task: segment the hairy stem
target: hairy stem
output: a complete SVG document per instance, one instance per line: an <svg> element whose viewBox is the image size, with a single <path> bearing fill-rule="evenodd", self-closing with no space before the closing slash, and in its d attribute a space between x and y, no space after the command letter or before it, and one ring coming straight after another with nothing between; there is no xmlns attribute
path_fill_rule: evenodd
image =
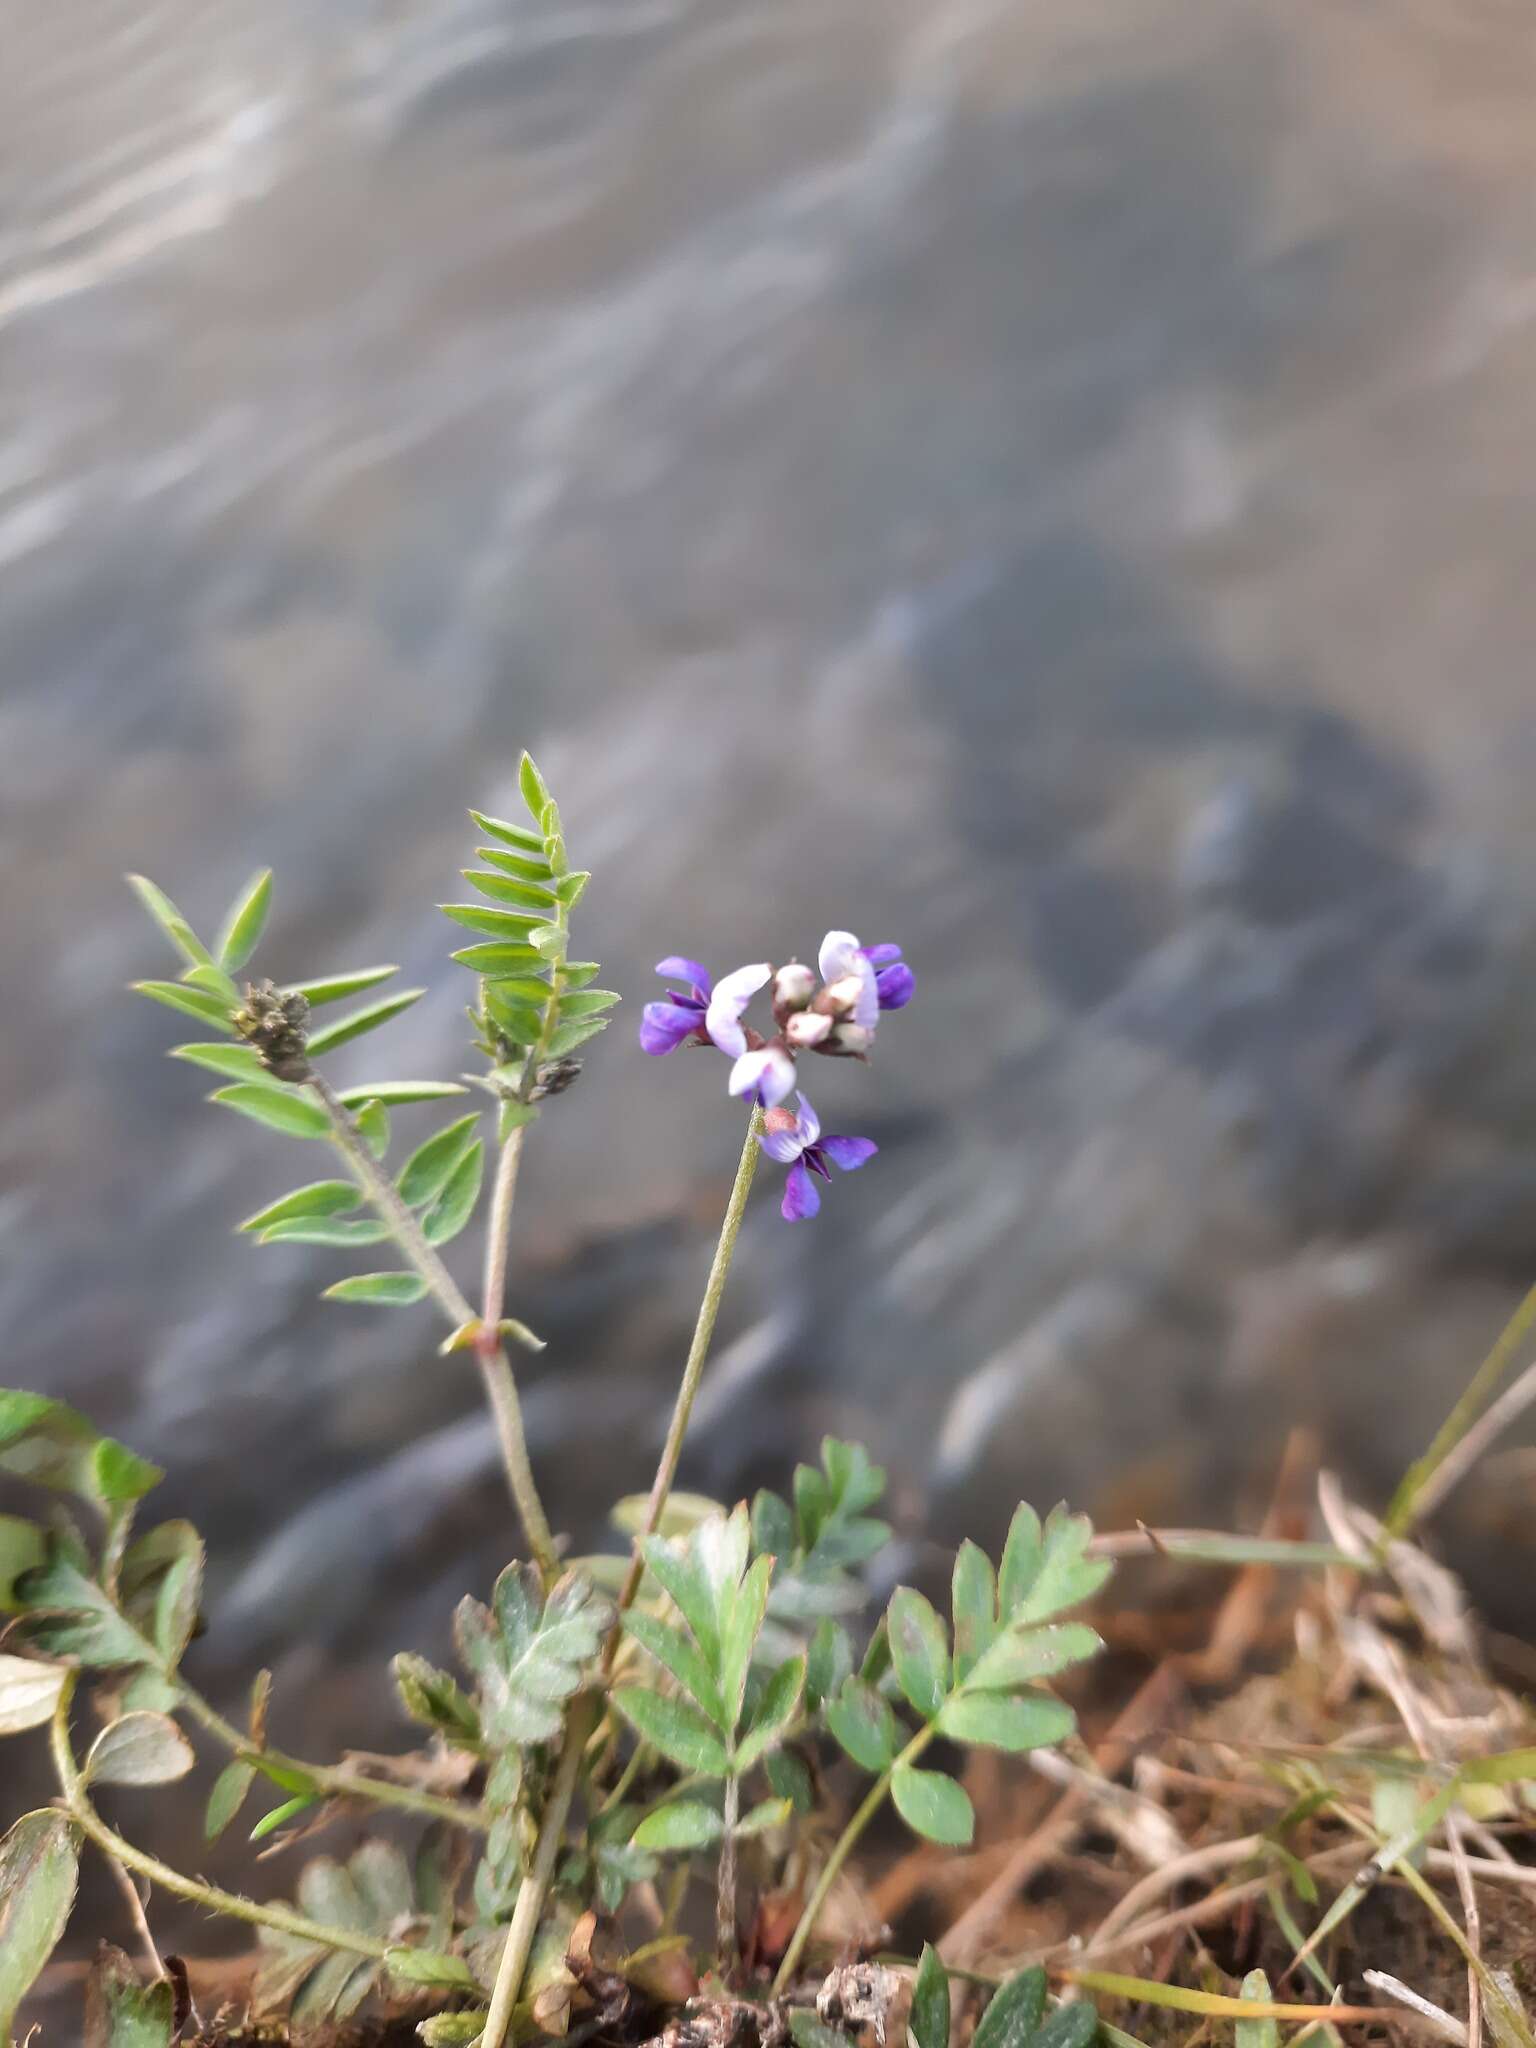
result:
<svg viewBox="0 0 1536 2048"><path fill-rule="evenodd" d="M544 1903L563 1841L585 1748L598 1716L596 1696L587 1693L572 1703L553 1786L542 1817L532 1863L522 1883L500 1961L487 2020L480 2039L480 2048L504 2048L521 1991Z"/></svg>
<svg viewBox="0 0 1536 2048"><path fill-rule="evenodd" d="M383 1961L388 1944L363 1934L311 1920L282 1906L266 1905L190 1878L129 1843L99 1817L89 1799L69 1740L68 1711L74 1681L72 1676L62 1689L50 1732L51 1751L68 1813L77 1826L116 1864L141 1873L163 1889L218 1913L322 1945Z"/></svg>
<svg viewBox="0 0 1536 2048"><path fill-rule="evenodd" d="M755 1106L751 1116L661 1456L618 1605L621 1614L634 1600L644 1571L642 1541L658 1529L676 1474L693 1408L702 1379L732 1259L761 1150L757 1141L763 1129L763 1109ZM617 1626L610 1636L604 1659L604 1671L611 1669L619 1638Z"/></svg>
<svg viewBox="0 0 1536 2048"><path fill-rule="evenodd" d="M352 1116L325 1078L312 1070L308 1082L326 1109L336 1142L347 1159L369 1201L455 1331L476 1322L475 1312L389 1178L381 1172ZM499 1294L495 1317L483 1323L482 1339L474 1348L497 1434L509 1487L531 1552L547 1579L557 1567L557 1553L528 1455L519 1397L510 1362L497 1334L500 1319Z"/></svg>
<svg viewBox="0 0 1536 2048"><path fill-rule="evenodd" d="M782 1996L792 1980L806 1946L832 1888L854 1847L886 1798L896 1769L913 1761L929 1745L936 1731L931 1726L920 1729L893 1763L881 1774L846 1826L832 1852L803 1911L770 1989L770 1998Z"/></svg>
<svg viewBox="0 0 1536 2048"><path fill-rule="evenodd" d="M722 1811L723 1826L718 1867L716 1908L716 1945L721 1972L729 1973L736 1962L738 1939L736 1909L737 1887L737 1851L736 1830L739 1818L740 1779L733 1771L724 1781Z"/></svg>
<svg viewBox="0 0 1536 2048"><path fill-rule="evenodd" d="M508 1135L501 1148L493 1189L487 1236L482 1297L482 1323L490 1330L497 1330L502 1318L510 1240L510 1222L526 1125L518 1125Z"/></svg>

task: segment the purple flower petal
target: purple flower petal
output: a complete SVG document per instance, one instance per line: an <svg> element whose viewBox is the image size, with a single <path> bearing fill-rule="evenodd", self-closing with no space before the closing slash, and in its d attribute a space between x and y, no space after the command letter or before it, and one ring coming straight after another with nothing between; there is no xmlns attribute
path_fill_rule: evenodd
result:
<svg viewBox="0 0 1536 2048"><path fill-rule="evenodd" d="M822 1199L802 1160L790 1169L781 1206L781 1215L788 1221L808 1220L818 1214Z"/></svg>
<svg viewBox="0 0 1536 2048"><path fill-rule="evenodd" d="M823 1181L830 1183L832 1177L822 1147L812 1146L807 1148L803 1156L805 1166Z"/></svg>
<svg viewBox="0 0 1536 2048"><path fill-rule="evenodd" d="M648 1053L658 1057L670 1053L697 1031L702 1018L698 1008L670 1001L657 1001L646 1005L643 1010L639 1031L640 1045Z"/></svg>
<svg viewBox="0 0 1536 2048"><path fill-rule="evenodd" d="M818 955L818 967L823 981L829 984L858 971L858 964L861 958L859 943L855 935L848 931L832 930L824 936Z"/></svg>
<svg viewBox="0 0 1536 2048"><path fill-rule="evenodd" d="M770 978L772 971L770 964L760 963L740 968L723 977L715 987L709 1003L705 1022L709 1036L722 1051L738 1059L746 1050L746 1037L739 1020L753 996Z"/></svg>
<svg viewBox="0 0 1536 2048"><path fill-rule="evenodd" d="M815 1144L820 1135L821 1127L819 1118L812 1105L803 1092L798 1092L797 1097L799 1109L796 1121L796 1134L803 1149Z"/></svg>
<svg viewBox="0 0 1536 2048"><path fill-rule="evenodd" d="M879 1007L883 1010L900 1010L911 1000L915 989L915 977L911 968L904 962L898 961L879 970L876 977Z"/></svg>
<svg viewBox="0 0 1536 2048"><path fill-rule="evenodd" d="M794 1062L781 1046L770 1045L741 1054L734 1064L728 1084L728 1092L733 1096L755 1097L768 1107L776 1107L793 1090L795 1078Z"/></svg>
<svg viewBox="0 0 1536 2048"><path fill-rule="evenodd" d="M657 964L655 971L662 978L682 980L707 1001L713 989L712 977L700 963L680 956L669 956Z"/></svg>
<svg viewBox="0 0 1536 2048"><path fill-rule="evenodd" d="M760 1135L758 1141L764 1153L778 1163L787 1166L791 1165L799 1159L804 1149L802 1142L795 1133L787 1131L771 1131Z"/></svg>
<svg viewBox="0 0 1536 2048"><path fill-rule="evenodd" d="M891 943L884 943L861 948L862 952L872 963L878 969L900 960L902 956L901 946Z"/></svg>
<svg viewBox="0 0 1536 2048"><path fill-rule="evenodd" d="M843 1171L848 1172L856 1170L875 1156L879 1148L872 1140L854 1136L829 1135L821 1140L819 1149Z"/></svg>

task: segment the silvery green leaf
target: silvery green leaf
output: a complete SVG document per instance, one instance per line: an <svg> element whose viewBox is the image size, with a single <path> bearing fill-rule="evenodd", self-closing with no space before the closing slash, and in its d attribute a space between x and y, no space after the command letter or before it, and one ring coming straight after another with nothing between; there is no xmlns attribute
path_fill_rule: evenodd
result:
<svg viewBox="0 0 1536 2048"><path fill-rule="evenodd" d="M1043 2015L1046 1995L1046 1975L1042 1968L1036 1965L1016 1973L1007 1979L994 1995L976 2030L972 2048L1028 2048Z"/></svg>
<svg viewBox="0 0 1536 2048"><path fill-rule="evenodd" d="M1095 2008L1085 2000L1075 2000L1058 2006L1044 2021L1032 2037L1029 2048L1090 2048L1099 2031L1099 2019ZM1246 2023L1238 2022L1239 2029Z"/></svg>
<svg viewBox="0 0 1536 2048"><path fill-rule="evenodd" d="M422 1218L422 1230L429 1244L438 1245L451 1240L466 1225L473 1213L480 1192L484 1161L484 1146L480 1138L475 1138L459 1159L441 1193Z"/></svg>
<svg viewBox="0 0 1536 2048"><path fill-rule="evenodd" d="M1039 1566L1026 1590L1005 1613L1005 1618L1020 1623L1044 1621L1088 1599L1109 1577L1113 1567L1108 1560L1089 1558L1085 1553L1093 1532L1088 1518L1056 1508L1048 1518L1043 1531Z"/></svg>
<svg viewBox="0 0 1536 2048"><path fill-rule="evenodd" d="M697 1707L682 1698L664 1696L637 1686L617 1687L611 1701L633 1728L685 1772L720 1778L726 1775L730 1764L721 1738Z"/></svg>
<svg viewBox="0 0 1536 2048"><path fill-rule="evenodd" d="M853 1761L872 1774L882 1773L894 1759L900 1743L900 1734L889 1702L871 1685L860 1679L846 1679L837 1695L826 1702L825 1715L830 1732Z"/></svg>
<svg viewBox="0 0 1536 2048"><path fill-rule="evenodd" d="M560 1013L562 1019L579 1018L597 1015L621 1001L620 995L614 991L598 989L590 989L585 991L568 993L561 998Z"/></svg>
<svg viewBox="0 0 1536 2048"><path fill-rule="evenodd" d="M220 1772L210 1792L205 1813L204 1832L208 1842L217 1839L236 1817L257 1775L255 1765L243 1758L235 1758Z"/></svg>
<svg viewBox="0 0 1536 2048"><path fill-rule="evenodd" d="M473 1112L431 1136L413 1152L404 1164L397 1181L398 1190L406 1206L414 1208L436 1199L442 1192L471 1143L480 1113Z"/></svg>
<svg viewBox="0 0 1536 2048"><path fill-rule="evenodd" d="M518 772L519 792L531 816L542 824L544 813L551 800L547 786L530 754L526 750L521 756Z"/></svg>
<svg viewBox="0 0 1536 2048"><path fill-rule="evenodd" d="M286 985L285 993L303 994L312 1009L337 1001L375 986L399 971L397 965L389 964L341 973Z"/></svg>
<svg viewBox="0 0 1536 2048"><path fill-rule="evenodd" d="M494 902L530 910L545 918L556 908L558 899L552 891L527 880L495 872L484 872L474 869L463 869L460 873L472 886Z"/></svg>
<svg viewBox="0 0 1536 2048"><path fill-rule="evenodd" d="M386 1023L414 1004L427 992L418 988L398 992L348 1014L308 1035L307 1050L312 1056L322 1055Z"/></svg>
<svg viewBox="0 0 1536 2048"><path fill-rule="evenodd" d="M490 1610L471 1598L461 1602L454 1619L460 1657L475 1679L486 1741L497 1749L554 1738L563 1724L563 1704L580 1688L584 1668L595 1657L612 1615L610 1604L598 1594L586 1573L567 1570L544 1597L538 1573L530 1566L510 1566L498 1577Z"/></svg>
<svg viewBox="0 0 1536 2048"><path fill-rule="evenodd" d="M64 1813L49 1808L24 1815L0 1842L0 2041L9 2040L19 2006L43 1970L68 1921L78 1882L78 1850L74 1826Z"/></svg>
<svg viewBox="0 0 1536 2048"><path fill-rule="evenodd" d="M287 1135L311 1139L327 1137L331 1132L325 1109L313 1099L275 1083L258 1082L236 1084L214 1091L210 1098L269 1128Z"/></svg>
<svg viewBox="0 0 1536 2048"><path fill-rule="evenodd" d="M47 1656L105 1668L131 1667L147 1661L150 1653L145 1640L116 1611L106 1593L67 1555L59 1534L53 1534L47 1563L23 1575L16 1589L25 1614L13 1637Z"/></svg>
<svg viewBox="0 0 1536 2048"><path fill-rule="evenodd" d="M951 2021L950 1991L948 1974L936 1950L929 1944L924 1947L914 1981L909 2021L909 2038L912 2048L949 2048Z"/></svg>
<svg viewBox="0 0 1536 2048"><path fill-rule="evenodd" d="M652 1576L673 1601L689 1625L712 1670L718 1669L720 1650L719 1626L713 1593L691 1545L653 1535L641 1540L640 1549Z"/></svg>
<svg viewBox="0 0 1536 2048"><path fill-rule="evenodd" d="M175 1722L166 1715L146 1712L131 1712L110 1723L94 1741L84 1763L85 1782L135 1786L157 1785L176 1781L193 1768L196 1760L190 1743Z"/></svg>
<svg viewBox="0 0 1536 2048"><path fill-rule="evenodd" d="M640 1822L631 1838L634 1845L645 1850L658 1851L692 1850L706 1846L720 1839L724 1831L723 1819L717 1811L700 1801L681 1800L656 1808Z"/></svg>
<svg viewBox="0 0 1536 2048"><path fill-rule="evenodd" d="M375 1098L370 1098L354 1111L354 1120L358 1132L375 1158L382 1159L388 1151L391 1132L389 1113L383 1102Z"/></svg>
<svg viewBox="0 0 1536 2048"><path fill-rule="evenodd" d="M890 1600L887 1617L887 1630L896 1677L906 1699L927 1720L938 1712L950 1688L950 1661L944 1626L931 1604L912 1588L899 1587Z"/></svg>
<svg viewBox="0 0 1536 2048"><path fill-rule="evenodd" d="M796 1717L805 1684L806 1659L801 1656L786 1661L772 1675L737 1751L736 1772L743 1775L782 1741Z"/></svg>
<svg viewBox="0 0 1536 2048"><path fill-rule="evenodd" d="M1012 1518L1003 1554L999 1576L999 1604L1002 1620L1011 1620L1034 1584L1040 1570L1043 1557L1043 1537L1039 1517L1029 1504L1020 1503Z"/></svg>
<svg viewBox="0 0 1536 2048"><path fill-rule="evenodd" d="M234 1079L260 1080L266 1072L255 1048L242 1042L221 1043L216 1042L187 1044L170 1048L167 1056L180 1059Z"/></svg>
<svg viewBox="0 0 1536 2048"><path fill-rule="evenodd" d="M566 943L566 934L555 924L542 924L534 927L528 934L528 943L545 959L556 959L563 953Z"/></svg>
<svg viewBox="0 0 1536 2048"><path fill-rule="evenodd" d="M272 887L272 871L266 868L255 875L232 906L221 928L215 949L217 961L226 971L235 972L244 967L254 952L264 929L270 906Z"/></svg>
<svg viewBox="0 0 1536 2048"><path fill-rule="evenodd" d="M195 1019L202 1024L234 1036L231 1007L225 1002L203 991L178 982L147 980L130 983L132 990Z"/></svg>
<svg viewBox="0 0 1536 2048"><path fill-rule="evenodd" d="M68 1675L67 1667L0 1653L0 1736L14 1734L44 1724L51 1718Z"/></svg>
<svg viewBox="0 0 1536 2048"><path fill-rule="evenodd" d="M297 1189L273 1202L243 1221L238 1227L242 1232L257 1233L294 1218L332 1216L356 1208L364 1198L356 1185L347 1180L321 1180Z"/></svg>
<svg viewBox="0 0 1536 2048"><path fill-rule="evenodd" d="M1000 1633L969 1674L968 1689L1008 1690L1057 1673L1096 1654L1103 1644L1094 1629L1078 1622L1030 1628L1011 1627Z"/></svg>
<svg viewBox="0 0 1536 2048"><path fill-rule="evenodd" d="M473 1704L449 1675L412 1653L400 1653L393 1659L392 1669L401 1703L412 1720L442 1732L448 1740L471 1745L480 1742L480 1719Z"/></svg>
<svg viewBox="0 0 1536 2048"><path fill-rule="evenodd" d="M470 809L469 815L475 824L489 836L523 852L543 857L543 833Z"/></svg>
<svg viewBox="0 0 1536 2048"><path fill-rule="evenodd" d="M129 874L125 878L147 911L165 935L178 955L190 966L211 964L211 956L177 906L154 884L142 875Z"/></svg>
<svg viewBox="0 0 1536 2048"><path fill-rule="evenodd" d="M336 1248L366 1247L381 1242L389 1236L388 1228L381 1222L371 1219L346 1220L341 1218L317 1217L294 1217L279 1221L262 1232L258 1241L263 1245L299 1244Z"/></svg>
<svg viewBox="0 0 1536 2048"><path fill-rule="evenodd" d="M468 1093L464 1084L443 1082L407 1081L360 1084L338 1091L338 1097L345 1106L353 1109L375 1102L391 1106L443 1099Z"/></svg>
<svg viewBox="0 0 1536 2048"><path fill-rule="evenodd" d="M683 1630L640 1610L630 1609L623 1617L624 1632L639 1644L692 1695L695 1702L722 1733L730 1734L735 1718L726 1714L713 1672L694 1639Z"/></svg>
<svg viewBox="0 0 1536 2048"><path fill-rule="evenodd" d="M546 1056L551 1059L564 1058L607 1028L608 1018L580 1018L558 1025L550 1037L546 1049Z"/></svg>
<svg viewBox="0 0 1536 2048"><path fill-rule="evenodd" d="M955 1741L1016 1752L1051 1746L1064 1740L1075 1728L1075 1715L1066 1704L1045 1693L1015 1696L992 1692L965 1690L952 1695L941 1707L937 1722L940 1732Z"/></svg>
<svg viewBox="0 0 1536 2048"><path fill-rule="evenodd" d="M546 964L542 955L529 944L487 942L466 947L453 952L449 958L472 972L490 978L519 975L526 971Z"/></svg>
<svg viewBox="0 0 1536 2048"><path fill-rule="evenodd" d="M892 1797L899 1813L913 1830L924 1837L947 1846L967 1847L974 1837L974 1811L965 1790L945 1773L902 1765L893 1770L891 1785Z"/></svg>
<svg viewBox="0 0 1536 2048"><path fill-rule="evenodd" d="M352 1276L337 1282L323 1290L322 1298L348 1303L375 1305L410 1305L423 1299L427 1291L425 1282L413 1272L385 1272Z"/></svg>

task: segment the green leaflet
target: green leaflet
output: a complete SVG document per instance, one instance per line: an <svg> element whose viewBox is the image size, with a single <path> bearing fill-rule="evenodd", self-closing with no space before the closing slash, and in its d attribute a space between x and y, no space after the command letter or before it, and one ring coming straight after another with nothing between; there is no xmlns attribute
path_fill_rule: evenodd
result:
<svg viewBox="0 0 1536 2048"><path fill-rule="evenodd" d="M190 924L175 904L146 877L130 873L125 878L145 908L186 964L193 967L211 965L213 959L208 950L197 938Z"/></svg>
<svg viewBox="0 0 1536 2048"><path fill-rule="evenodd" d="M413 1272L387 1272L353 1276L335 1283L323 1290L322 1298L347 1303L371 1305L408 1305L418 1302L426 1296L426 1282Z"/></svg>
<svg viewBox="0 0 1536 2048"><path fill-rule="evenodd" d="M353 1011L308 1035L307 1050L311 1055L320 1056L386 1023L413 1005L426 993L425 989L406 989Z"/></svg>
<svg viewBox="0 0 1536 2048"><path fill-rule="evenodd" d="M897 1679L908 1702L926 1719L934 1718L948 1693L951 1677L949 1653L944 1624L928 1601L913 1589L901 1587L891 1596L887 1624L892 1659Z"/></svg>
<svg viewBox="0 0 1536 2048"><path fill-rule="evenodd" d="M909 2024L912 2048L949 2048L951 2021L950 1992L948 1974L935 1949L929 1944L924 1947L914 1979Z"/></svg>
<svg viewBox="0 0 1536 2048"><path fill-rule="evenodd" d="M439 1245L452 1239L469 1221L479 1196L484 1166L484 1146L480 1138L475 1138L460 1156L441 1192L422 1218L423 1233L430 1244Z"/></svg>
<svg viewBox="0 0 1536 2048"><path fill-rule="evenodd" d="M564 1721L563 1704L579 1689L585 1667L594 1659L613 1612L582 1571L566 1571L544 1598L535 1568L515 1564L500 1574L490 1607L466 1597L455 1614L455 1635L461 1661L473 1677L485 1742L499 1749L556 1738Z"/></svg>
<svg viewBox="0 0 1536 2048"><path fill-rule="evenodd" d="M78 1852L74 1827L64 1814L52 1809L25 1814L0 1842L0 2040L10 2040L19 2005L40 1974L63 1931L73 1905L78 1878Z"/></svg>
<svg viewBox="0 0 1536 2048"><path fill-rule="evenodd" d="M398 966L390 964L345 972L286 985L284 992L303 995L313 1009L341 1000L379 984L399 971Z"/></svg>
<svg viewBox="0 0 1536 2048"><path fill-rule="evenodd" d="M257 947L265 926L270 906L273 876L269 868L256 874L232 905L221 927L215 950L218 964L231 974L245 966Z"/></svg>
<svg viewBox="0 0 1536 2048"><path fill-rule="evenodd" d="M972 2048L1026 2048L1040 2024L1044 2011L1046 1992L1046 1974L1040 1966L1032 1966L1008 1978L994 1995L976 2030Z"/></svg>
<svg viewBox="0 0 1536 2048"><path fill-rule="evenodd" d="M130 983L132 990L233 1037L235 1032L230 1005L218 997L180 982L146 980Z"/></svg>
<svg viewBox="0 0 1536 2048"><path fill-rule="evenodd" d="M75 1494L101 1507L138 1500L161 1480L162 1470L101 1433L83 1416L62 1402L22 1390L0 1388L0 1472Z"/></svg>
<svg viewBox="0 0 1536 2048"><path fill-rule="evenodd" d="M900 1764L892 1774L891 1791L898 1812L914 1831L945 1846L968 1846L974 1835L974 1812L966 1792L955 1780L940 1772Z"/></svg>
<svg viewBox="0 0 1536 2048"><path fill-rule="evenodd" d="M730 1762L720 1736L701 1712L688 1701L652 1692L638 1686L618 1687L612 1695L612 1703L637 1732L686 1773L720 1777L726 1776Z"/></svg>
<svg viewBox="0 0 1536 2048"><path fill-rule="evenodd" d="M240 1083L214 1091L210 1098L272 1129L287 1135L310 1139L327 1137L330 1133L329 1118L319 1103L295 1090L270 1082Z"/></svg>
<svg viewBox="0 0 1536 2048"><path fill-rule="evenodd" d="M473 1112L431 1136L412 1153L401 1170L397 1182L398 1191L408 1207L414 1208L435 1200L443 1191L472 1142L481 1112Z"/></svg>

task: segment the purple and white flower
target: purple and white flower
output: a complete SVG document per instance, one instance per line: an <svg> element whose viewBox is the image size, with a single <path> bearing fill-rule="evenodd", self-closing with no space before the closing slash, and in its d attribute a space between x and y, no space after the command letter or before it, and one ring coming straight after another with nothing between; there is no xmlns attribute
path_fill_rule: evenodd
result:
<svg viewBox="0 0 1536 2048"><path fill-rule="evenodd" d="M776 1041L745 1050L735 1061L728 1083L728 1093L755 1101L771 1111L794 1089L795 1065L793 1057L783 1044Z"/></svg>
<svg viewBox="0 0 1536 2048"><path fill-rule="evenodd" d="M687 986L684 991L669 990L663 999L645 1005L639 1032L641 1047L652 1056L664 1056L686 1043L708 1043L706 1016L714 988L712 978L700 963L678 956L669 956L657 964L656 971L663 978L683 981Z"/></svg>
<svg viewBox="0 0 1536 2048"><path fill-rule="evenodd" d="M740 1020L752 998L771 978L773 968L766 962L740 968L723 977L715 987L707 1005L705 1025L709 1038L722 1050L737 1060L748 1051L749 1038Z"/></svg>
<svg viewBox="0 0 1536 2048"><path fill-rule="evenodd" d="M856 1136L822 1135L819 1118L804 1093L797 1093L798 1113L776 1106L768 1110L759 1144L768 1157L790 1168L780 1212L787 1221L806 1220L817 1215L822 1201L813 1176L830 1183L832 1163L848 1173L859 1168L879 1151L875 1142Z"/></svg>
<svg viewBox="0 0 1536 2048"><path fill-rule="evenodd" d="M876 969L876 983L879 1008L883 1010L898 1010L909 1004L915 990L915 977L911 968L902 958L900 945L885 943L860 949Z"/></svg>

